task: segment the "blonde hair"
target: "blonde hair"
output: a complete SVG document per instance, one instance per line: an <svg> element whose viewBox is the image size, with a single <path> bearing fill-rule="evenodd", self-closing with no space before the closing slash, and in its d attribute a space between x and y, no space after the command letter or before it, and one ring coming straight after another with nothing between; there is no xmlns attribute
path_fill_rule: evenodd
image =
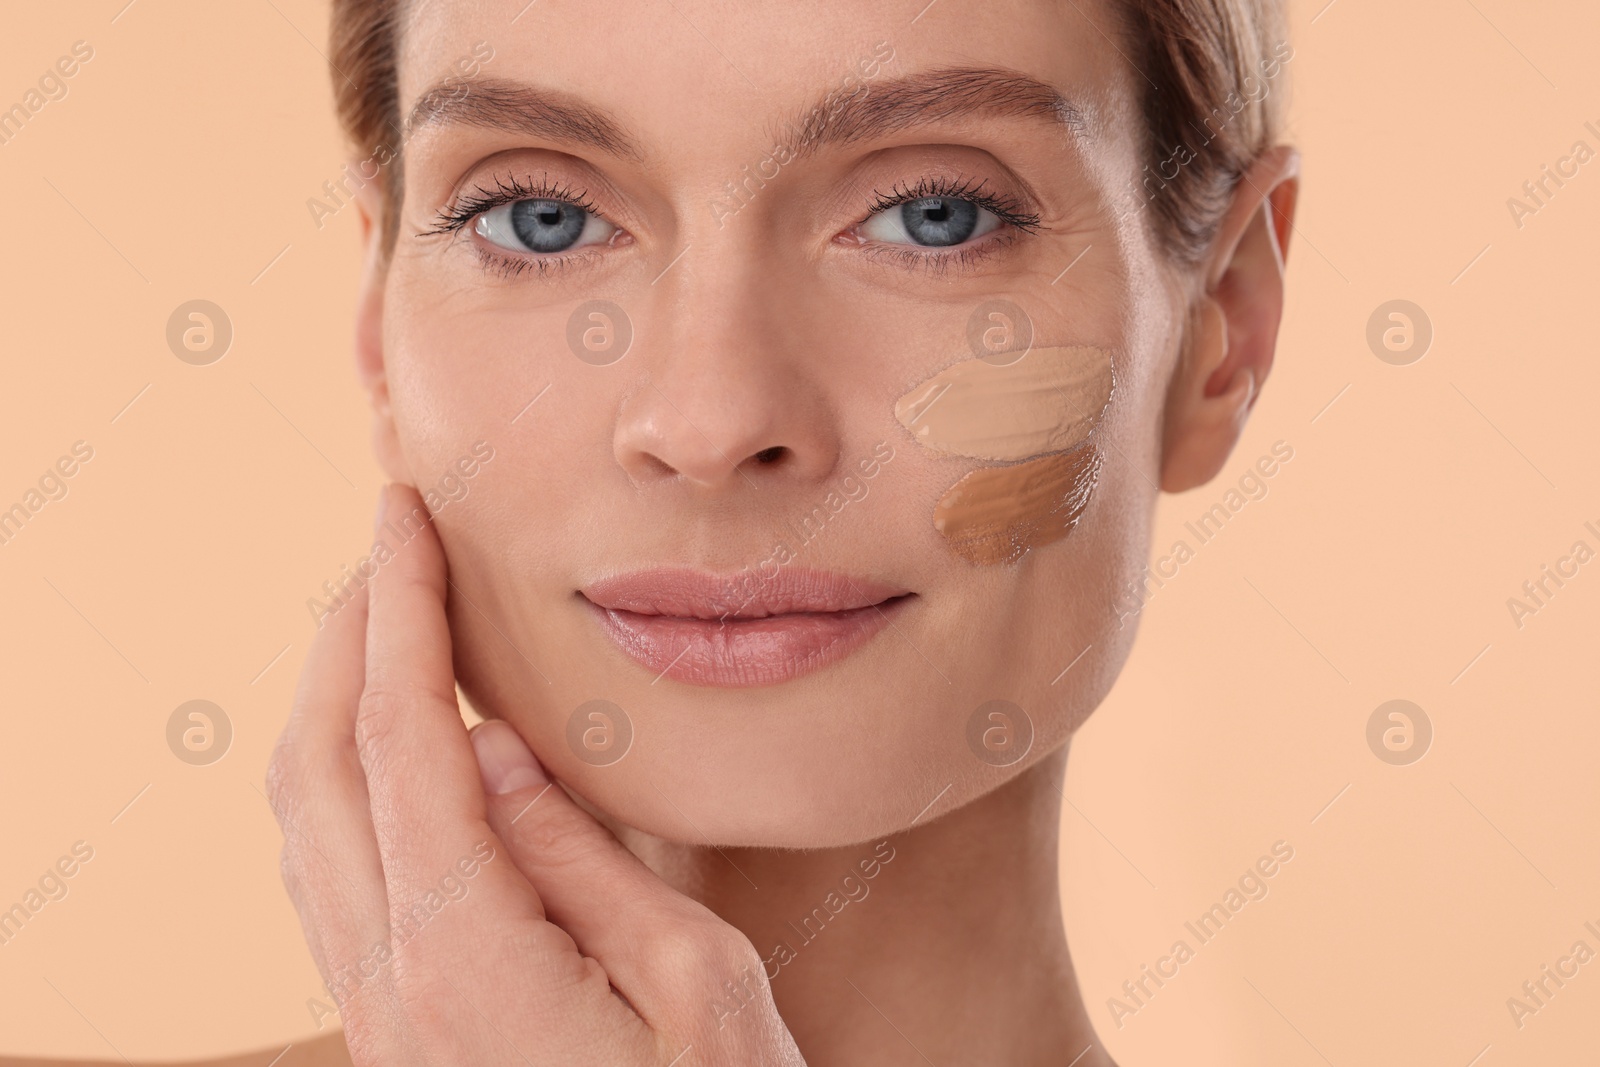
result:
<svg viewBox="0 0 1600 1067"><path fill-rule="evenodd" d="M1147 208L1156 212L1155 232L1168 253L1183 265L1197 262L1211 242L1241 175L1281 137L1283 118L1282 66L1293 57L1284 30L1283 0L1109 0L1140 86L1147 138L1146 161L1140 185ZM397 68L402 0L332 0L329 56L337 113L344 130L364 158L382 158L385 253L393 247L403 186Z"/></svg>
<svg viewBox="0 0 1600 1067"><path fill-rule="evenodd" d="M1282 138L1285 108L1284 67L1294 56L1286 35L1283 0L1112 0L1143 89L1142 104L1148 140L1142 186L1148 206L1158 214L1158 233L1170 254L1184 264L1198 261L1210 244L1229 205L1234 187L1255 161Z"/></svg>

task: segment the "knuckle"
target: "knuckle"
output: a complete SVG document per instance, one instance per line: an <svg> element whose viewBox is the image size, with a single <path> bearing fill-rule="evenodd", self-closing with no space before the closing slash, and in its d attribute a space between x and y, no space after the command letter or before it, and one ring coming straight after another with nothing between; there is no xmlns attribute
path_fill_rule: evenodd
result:
<svg viewBox="0 0 1600 1067"><path fill-rule="evenodd" d="M355 723L357 743L362 744L384 737L402 711L402 707L406 694L391 686L380 687L369 682L360 695Z"/></svg>
<svg viewBox="0 0 1600 1067"><path fill-rule="evenodd" d="M749 940L736 929L719 921L685 921L681 920L651 923L652 932L646 936L644 951L651 966L665 977L669 988L681 992L721 987L727 981L747 971L759 971L763 966L759 954Z"/></svg>
<svg viewBox="0 0 1600 1067"><path fill-rule="evenodd" d="M303 742L284 739L279 742L267 766L264 793L286 838L292 841L303 828L304 816L312 811L336 789L341 780L352 775L359 775L361 769L350 746L346 744L312 747Z"/></svg>
<svg viewBox="0 0 1600 1067"><path fill-rule="evenodd" d="M286 891L292 900L298 902L300 898L303 884L300 861L287 838L279 854L279 874Z"/></svg>
<svg viewBox="0 0 1600 1067"><path fill-rule="evenodd" d="M534 819L535 811L530 810L514 827L518 851L530 857L542 867L558 870L584 866L600 855L606 843L600 840L568 812L551 810Z"/></svg>
<svg viewBox="0 0 1600 1067"><path fill-rule="evenodd" d="M448 693L426 684L398 681L374 682L370 679L359 700L355 722L355 742L364 762L394 749L402 739L408 715L415 716L418 712L448 709L453 713L459 713L453 688Z"/></svg>
<svg viewBox="0 0 1600 1067"><path fill-rule="evenodd" d="M279 852L278 865L280 879L292 901L299 905L311 903L318 898L325 897L328 891L327 879L329 874L327 863L303 833L291 830L286 832L283 844Z"/></svg>
<svg viewBox="0 0 1600 1067"><path fill-rule="evenodd" d="M265 779L265 793L270 805L279 816L280 824L283 818L281 812L292 802L301 774L302 757L298 746L286 732L279 739L268 762Z"/></svg>
<svg viewBox="0 0 1600 1067"><path fill-rule="evenodd" d="M357 750L364 765L380 758L384 752L392 750L403 709L405 697L391 689L368 689L363 692L358 705L354 734Z"/></svg>

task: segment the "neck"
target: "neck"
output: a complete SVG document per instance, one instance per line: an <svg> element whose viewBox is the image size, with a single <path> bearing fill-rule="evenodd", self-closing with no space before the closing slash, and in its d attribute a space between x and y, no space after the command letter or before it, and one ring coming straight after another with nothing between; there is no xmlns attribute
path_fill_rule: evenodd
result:
<svg viewBox="0 0 1600 1067"><path fill-rule="evenodd" d="M676 888L700 901L747 935L761 955L777 1006L811 1067L853 1064L1001 1063L1110 1067L1111 1062L1091 1029L1076 981L1062 923L1058 876L1059 821L1067 750L1065 746L987 796L910 830L853 846L800 852L749 848L716 849L671 845L632 831L623 840ZM753 975L728 982L722 1003L707 1005L708 1017L731 1026L760 981Z"/></svg>

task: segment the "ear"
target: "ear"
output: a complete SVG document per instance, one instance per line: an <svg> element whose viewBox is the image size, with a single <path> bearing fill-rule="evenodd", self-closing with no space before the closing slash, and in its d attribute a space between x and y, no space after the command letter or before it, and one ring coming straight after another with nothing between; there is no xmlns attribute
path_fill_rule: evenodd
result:
<svg viewBox="0 0 1600 1067"><path fill-rule="evenodd" d="M1284 276L1289 237L1298 194L1299 154L1292 148L1280 145L1266 152L1239 181L1203 269L1204 290L1190 307L1178 359L1166 398L1161 466L1161 489L1178 493L1210 481L1223 467L1239 438L1247 416L1271 368L1284 305Z"/></svg>
<svg viewBox="0 0 1600 1067"><path fill-rule="evenodd" d="M388 481L413 484L399 441L391 409L383 347L383 314L388 264L383 247L383 222L386 206L380 180L371 180L358 190L355 201L359 215L363 265L357 300L355 326L355 349L358 377L368 395L373 415L371 434L374 454Z"/></svg>

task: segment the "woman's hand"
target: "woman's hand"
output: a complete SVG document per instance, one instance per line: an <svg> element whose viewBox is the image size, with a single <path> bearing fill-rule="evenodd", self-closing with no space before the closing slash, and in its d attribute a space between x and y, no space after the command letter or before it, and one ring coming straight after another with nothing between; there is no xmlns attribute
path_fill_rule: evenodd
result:
<svg viewBox="0 0 1600 1067"><path fill-rule="evenodd" d="M549 780L512 726L492 720L467 733L458 712L445 607L447 583L443 553L416 490L396 484L380 499L379 518L414 532L358 594L324 623L306 662L293 713L270 764L268 794L286 835L281 868L315 960L340 1009L352 1061L359 1067L423 1064L798 1065L804 1061L772 1002L759 955L744 936L704 907L671 889ZM740 988L741 1010L727 1014L729 982Z"/></svg>

